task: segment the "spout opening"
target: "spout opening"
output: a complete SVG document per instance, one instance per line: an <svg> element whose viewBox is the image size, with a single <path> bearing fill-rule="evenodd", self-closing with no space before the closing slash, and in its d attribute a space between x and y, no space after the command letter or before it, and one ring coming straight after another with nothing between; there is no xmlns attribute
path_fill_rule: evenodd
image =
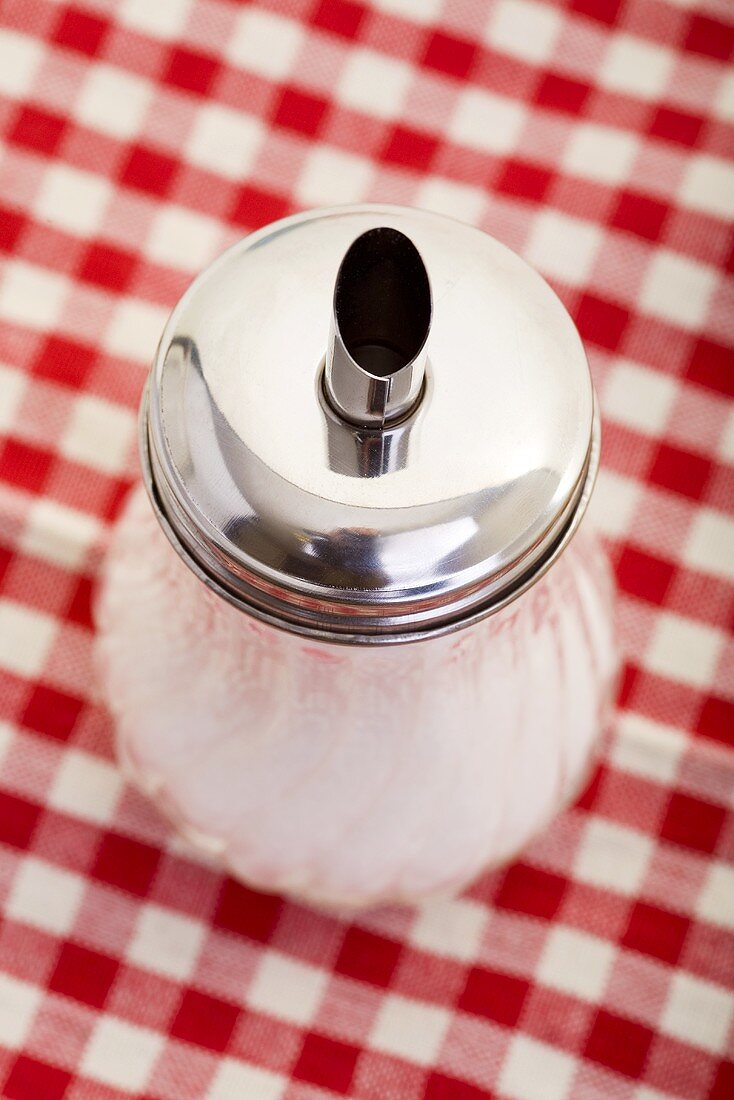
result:
<svg viewBox="0 0 734 1100"><path fill-rule="evenodd" d="M408 237L393 228L377 227L362 234L352 243L341 264L335 285L334 312L336 326L346 351L358 366L374 378L388 378L401 370L416 358L426 342L430 326L432 305L428 276L420 254Z"/></svg>

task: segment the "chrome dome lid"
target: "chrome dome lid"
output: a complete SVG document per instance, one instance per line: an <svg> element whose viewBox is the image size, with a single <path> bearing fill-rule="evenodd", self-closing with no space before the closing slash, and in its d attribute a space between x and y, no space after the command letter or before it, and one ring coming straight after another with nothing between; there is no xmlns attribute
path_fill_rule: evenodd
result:
<svg viewBox="0 0 734 1100"><path fill-rule="evenodd" d="M536 580L566 544L583 513L595 477L599 444L592 385L582 344L569 315L545 281L513 253L486 234L441 215L396 206L354 206L312 211L271 224L234 245L197 278L174 309L162 336L142 408L142 450L147 486L163 528L183 558L210 587L247 612L295 632L350 643L404 642L454 629L502 607Z"/></svg>

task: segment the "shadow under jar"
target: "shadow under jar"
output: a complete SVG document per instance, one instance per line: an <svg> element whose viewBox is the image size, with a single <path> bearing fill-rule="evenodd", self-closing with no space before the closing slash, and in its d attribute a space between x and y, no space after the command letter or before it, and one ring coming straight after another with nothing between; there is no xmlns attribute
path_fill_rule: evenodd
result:
<svg viewBox="0 0 734 1100"><path fill-rule="evenodd" d="M439 215L386 205L316 210L272 224L233 246L194 282L173 311L160 343L140 412L144 484L134 490L114 534L97 601L98 651L106 696L116 721L120 754L132 775L194 842L219 857L230 873L263 888L335 905L410 900L461 887L485 867L513 857L577 791L587 772L616 676L611 584L606 561L591 532L577 530L593 487L600 431L585 353L571 319L546 283L513 253L480 231Z"/></svg>

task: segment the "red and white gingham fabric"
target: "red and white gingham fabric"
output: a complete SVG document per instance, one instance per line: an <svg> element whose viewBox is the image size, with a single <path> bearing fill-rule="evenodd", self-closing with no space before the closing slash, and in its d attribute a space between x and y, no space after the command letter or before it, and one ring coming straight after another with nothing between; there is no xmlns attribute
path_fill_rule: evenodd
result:
<svg viewBox="0 0 734 1100"><path fill-rule="evenodd" d="M0 577L0 1086L10 1099L267 1100L345 1095L376 1100L646 1100L734 1096L734 753L734 651L727 630L734 607L733 283L734 5L731 0L337 0L76 0L1 0L0 5ZM439 209L479 225L521 253L551 280L575 317L587 344L606 422L604 462L594 506L617 569L625 663L622 703L600 770L585 796L509 869L486 876L460 898L417 909L379 910L340 920L239 886L185 850L148 803L123 782L113 760L111 727L94 683L90 596L107 533L136 468L134 410L164 318L195 272L242 233L301 207L359 200L393 201Z"/></svg>

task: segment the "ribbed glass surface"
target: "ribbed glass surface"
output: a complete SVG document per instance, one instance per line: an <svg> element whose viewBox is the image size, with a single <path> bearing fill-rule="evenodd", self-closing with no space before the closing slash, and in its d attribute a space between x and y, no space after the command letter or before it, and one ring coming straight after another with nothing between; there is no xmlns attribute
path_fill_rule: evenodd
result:
<svg viewBox="0 0 734 1100"><path fill-rule="evenodd" d="M602 724L615 669L610 580L605 558L591 535L582 530L544 579L502 612L453 635L397 647L355 648L312 642L259 623L210 592L180 561L158 526L142 489L137 489L117 529L98 603L99 653L106 693L117 719L121 752L134 777L190 837L218 855L232 873L263 887L335 903L418 897L465 883L487 865L511 858L580 787Z"/></svg>

